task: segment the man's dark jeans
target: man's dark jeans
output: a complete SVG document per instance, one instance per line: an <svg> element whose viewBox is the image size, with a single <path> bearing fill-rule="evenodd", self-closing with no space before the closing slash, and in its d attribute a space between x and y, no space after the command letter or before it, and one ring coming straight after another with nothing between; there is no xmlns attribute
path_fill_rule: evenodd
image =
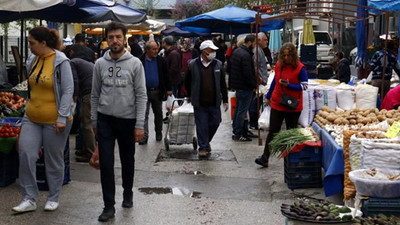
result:
<svg viewBox="0 0 400 225"><path fill-rule="evenodd" d="M196 128L196 132L198 140L199 148L199 150L207 150L211 141L217 130L221 121L221 112L219 107L211 106L205 107L201 106L199 107L195 107L194 109L194 113Z"/></svg>
<svg viewBox="0 0 400 225"><path fill-rule="evenodd" d="M153 90L148 89L147 92L147 96L148 98L146 108L145 120L144 125L145 138L146 140L149 136L149 127L148 123L149 117L150 104L154 115L155 132L161 134L162 132L163 121L162 108L162 100L160 100L159 93L159 89Z"/></svg>
<svg viewBox="0 0 400 225"><path fill-rule="evenodd" d="M122 170L122 184L124 191L124 195L129 195L132 191L134 175L134 165L135 161L134 156L135 152L134 131L136 120L134 119L122 119L98 113L97 131L98 137L99 154L101 181L104 202L105 208L109 208L115 206L115 188L114 165L114 154L115 140L118 140L119 151Z"/></svg>
<svg viewBox="0 0 400 225"><path fill-rule="evenodd" d="M245 115L249 109L250 104L253 96L253 91L251 90L236 90L236 104L232 127L233 125L233 131L234 135L238 137L247 135L244 128L244 120Z"/></svg>

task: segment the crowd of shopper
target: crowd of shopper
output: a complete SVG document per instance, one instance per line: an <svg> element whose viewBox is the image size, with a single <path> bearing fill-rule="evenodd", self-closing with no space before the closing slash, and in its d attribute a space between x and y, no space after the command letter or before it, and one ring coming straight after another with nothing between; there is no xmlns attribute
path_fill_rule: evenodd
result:
<svg viewBox="0 0 400 225"><path fill-rule="evenodd" d="M232 141L249 142L256 136L250 130L258 130L258 118L263 104L271 107L270 126L263 153L254 162L263 167L269 167L269 143L280 130L285 119L287 129L296 128L302 108L302 94L308 87L308 78L305 66L301 63L295 46L290 43L283 43L277 62L273 62L268 47L268 38L265 33L251 34L239 40L233 39L228 47L220 35L210 38L177 38L168 36L159 41L152 38L146 42L135 37L126 37L127 29L122 23L110 22L105 29L105 38L96 46L91 38L87 38L82 34L77 34L73 45L63 48L58 32L44 27L37 27L30 30L28 40L32 54L27 63L28 75L29 97L23 121L19 144L20 167L19 172L22 200L13 210L20 213L37 210L36 200L39 195L35 175L39 149L43 149L46 160L46 174L49 190L44 210L53 211L58 208L64 172L64 149L73 121L79 119L82 147L75 152L77 162L88 162L97 148L99 157L100 174L104 206L98 220L104 223L115 216L115 201L114 148L117 140L121 164L123 195L122 207L130 209L133 205L133 186L135 167L135 142L145 146L151 138L153 132L149 130L149 120L150 108L154 115L154 139L158 142L163 139L163 102L170 96L186 98L193 106L199 157L209 157L212 151L211 142L222 120L221 109L228 111L228 90L235 92L236 105L234 111L232 123ZM349 61L339 51L336 55L338 66L335 77L342 82L349 82L350 76ZM373 73L372 81L374 85L381 85L381 59L383 54L379 50L372 59L369 65ZM268 83L269 70L275 63L275 75L266 96L257 96L257 87ZM399 102L395 101L399 91L397 87L384 102L384 108L398 108ZM393 70L400 72L397 64L393 64L394 56L388 53L387 74ZM284 97L295 99L298 105L286 105L281 102ZM78 102L79 113L75 114L74 108ZM385 95L388 90L385 82ZM168 123L168 114L164 121Z"/></svg>

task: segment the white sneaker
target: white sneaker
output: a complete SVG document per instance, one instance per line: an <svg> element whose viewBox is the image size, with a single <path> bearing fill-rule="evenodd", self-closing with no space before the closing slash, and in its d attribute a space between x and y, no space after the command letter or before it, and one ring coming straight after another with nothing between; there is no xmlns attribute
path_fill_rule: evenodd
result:
<svg viewBox="0 0 400 225"><path fill-rule="evenodd" d="M45 211L54 211L58 208L59 204L58 202L48 201L47 201L44 208Z"/></svg>
<svg viewBox="0 0 400 225"><path fill-rule="evenodd" d="M32 211L36 210L37 208L36 202L32 200L26 199L25 199L17 206L12 208L13 211L20 213Z"/></svg>

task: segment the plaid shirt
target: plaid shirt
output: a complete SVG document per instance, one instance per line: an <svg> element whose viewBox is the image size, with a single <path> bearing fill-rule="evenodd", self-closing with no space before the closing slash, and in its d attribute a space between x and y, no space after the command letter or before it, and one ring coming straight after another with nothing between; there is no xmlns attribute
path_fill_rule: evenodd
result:
<svg viewBox="0 0 400 225"><path fill-rule="evenodd" d="M373 75L372 79L382 79L382 74L384 62L384 50L381 50L376 52L372 58L369 63L369 68L373 71ZM387 64L385 72L385 80L390 80L392 76L392 70L394 69L396 73L400 76L400 67L395 56L389 51L387 53L388 59L386 63Z"/></svg>

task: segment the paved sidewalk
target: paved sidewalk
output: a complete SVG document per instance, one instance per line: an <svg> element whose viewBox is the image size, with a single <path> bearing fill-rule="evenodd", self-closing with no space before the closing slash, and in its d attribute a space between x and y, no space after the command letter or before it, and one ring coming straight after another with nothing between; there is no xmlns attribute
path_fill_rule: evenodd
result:
<svg viewBox="0 0 400 225"><path fill-rule="evenodd" d="M134 187L134 206L131 210L121 208L122 194L119 156L116 150L116 179L117 183L116 206L116 217L107 224L170 225L180 224L191 225L205 224L228 225L256 224L271 225L284 225L284 218L280 212L280 204L285 203L291 203L295 194L302 194L318 198L324 198L324 193L322 188L311 189L289 190L284 182L283 171L283 160L271 159L270 168L261 168L254 163L254 159L262 153L264 147L258 145L258 139L248 143L241 143L232 141L231 136L232 130L229 112L224 112L223 121L211 145L213 154L210 160L199 160L191 145L170 145L170 152L165 152L163 142L155 142L152 116L150 120L150 137L147 145L136 145L136 167ZM102 199L99 172L84 163L76 163L74 157L74 138L72 134L70 138L71 154L71 183L63 187L59 209L54 212L43 212L47 192L41 192L41 196L38 200L38 209L34 212L14 216L10 209L19 203L20 197L18 181L6 187L0 188L0 224L53 224L101 224L96 220L102 209ZM336 196L330 199L340 204L340 196ZM261 132L264 145L267 132ZM170 159L171 154L177 159Z"/></svg>

